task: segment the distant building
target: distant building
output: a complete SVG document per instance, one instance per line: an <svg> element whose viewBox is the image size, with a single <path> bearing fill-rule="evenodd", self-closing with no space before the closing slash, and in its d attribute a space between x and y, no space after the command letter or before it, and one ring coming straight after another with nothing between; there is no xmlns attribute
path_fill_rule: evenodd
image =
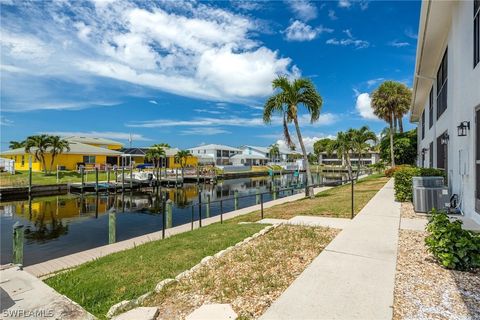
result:
<svg viewBox="0 0 480 320"><path fill-rule="evenodd" d="M350 154L350 158L351 164L356 166L360 160L360 164L365 165L369 165L377 163L380 159L379 152L375 151L369 151L362 154L360 158L357 154ZM319 164L345 166L346 164L346 159L342 156L339 157L336 152L331 153L323 152L319 154L318 160Z"/></svg>
<svg viewBox="0 0 480 320"><path fill-rule="evenodd" d="M146 154L150 148L126 148L121 150L125 159L125 163L129 165L129 159L131 158L135 166L143 164L152 164L152 161L146 160ZM166 157L160 161L160 167L165 168L172 169L181 168L180 163L175 159L175 155L180 151L178 148L164 148ZM193 155L187 158L186 163L186 167L196 167L198 164L198 158Z"/></svg>
<svg viewBox="0 0 480 320"><path fill-rule="evenodd" d="M294 162L295 161L292 156L300 155L300 153L296 151L287 149L285 148L279 147L279 155L272 155L270 152L271 147L252 146L248 145L245 145L240 147L242 154L247 155L258 156L262 156L268 160L267 162L285 162L290 161Z"/></svg>
<svg viewBox="0 0 480 320"><path fill-rule="evenodd" d="M448 176L447 180L450 193L458 195L461 209L466 216L480 223L480 73L480 1L422 1L419 32L413 88L413 97L410 112L411 122L418 123L418 166L431 167L444 169Z"/></svg>
<svg viewBox="0 0 480 320"><path fill-rule="evenodd" d="M203 158L207 157L212 159L215 165L231 165L232 163L231 157L242 153L241 149L229 146L216 144L206 144L208 145L203 145L187 149L194 155L198 157Z"/></svg>

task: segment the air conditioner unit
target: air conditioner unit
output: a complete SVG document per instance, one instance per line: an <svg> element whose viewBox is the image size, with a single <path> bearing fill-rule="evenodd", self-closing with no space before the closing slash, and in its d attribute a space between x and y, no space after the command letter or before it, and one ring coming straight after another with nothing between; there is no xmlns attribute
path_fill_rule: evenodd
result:
<svg viewBox="0 0 480 320"><path fill-rule="evenodd" d="M444 178L441 176L422 176L418 177L413 177L412 180L413 184L413 188L420 187L425 187L429 188L442 187L444 186Z"/></svg>
<svg viewBox="0 0 480 320"><path fill-rule="evenodd" d="M446 210L449 206L449 195L448 188L444 187L415 187L413 190L413 203L415 211L418 212L429 213L432 209L441 210Z"/></svg>

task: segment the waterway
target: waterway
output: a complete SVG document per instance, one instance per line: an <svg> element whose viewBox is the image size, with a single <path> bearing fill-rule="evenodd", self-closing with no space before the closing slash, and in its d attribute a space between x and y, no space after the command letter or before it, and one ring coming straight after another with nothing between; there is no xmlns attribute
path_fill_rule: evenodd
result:
<svg viewBox="0 0 480 320"><path fill-rule="evenodd" d="M216 185L202 184L185 184L183 188L155 190L151 189L122 194L93 194L87 195L73 194L35 198L24 201L0 202L1 247L0 264L11 263L13 242L12 237L13 226L17 221L24 226L25 233L24 256L24 266L30 265L78 252L154 232L161 232L165 221L165 228L173 227L199 219L199 206L202 210L202 218L207 217L206 204L209 197L211 202L209 216L221 215L220 200L222 200L223 213L234 210L234 193L238 194L238 208L254 205L257 200L256 193L260 191L265 202L272 200L272 185L276 190L297 187L298 189L281 192L275 196L279 198L303 191L304 175L286 174L281 176L243 178L219 181ZM341 180L345 176L333 175L325 176L314 174L314 184L329 183ZM173 201L172 214L163 216L166 200Z"/></svg>

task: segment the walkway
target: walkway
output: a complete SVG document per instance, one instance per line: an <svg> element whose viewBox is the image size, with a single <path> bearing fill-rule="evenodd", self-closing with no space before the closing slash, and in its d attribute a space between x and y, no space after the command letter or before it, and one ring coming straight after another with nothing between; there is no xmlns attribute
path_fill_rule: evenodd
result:
<svg viewBox="0 0 480 320"><path fill-rule="evenodd" d="M132 248L141 244L161 239L161 229L159 231L108 245L103 246L72 254L43 262L25 267L25 270L35 276L40 277L66 269L71 268L95 259L117 252ZM264 209L269 208L281 204L296 201L305 197L305 193L299 193L294 195L277 199L264 203ZM229 212L223 214L223 219L225 220L256 211L260 211L260 205L256 205ZM168 237L191 230L191 223L188 223L165 230L165 237ZM220 216L213 216L213 217L202 219L202 226L206 226L220 221ZM332 187L323 187L319 188L315 188L314 192L317 193L330 189ZM194 221L194 229L199 227L198 221Z"/></svg>
<svg viewBox="0 0 480 320"><path fill-rule="evenodd" d="M15 267L11 267L0 271L1 280L0 285L1 299L1 309L2 319L96 319L94 317L77 304L66 297L58 293L43 282L32 275Z"/></svg>
<svg viewBox="0 0 480 320"><path fill-rule="evenodd" d="M400 204L394 201L393 178L381 189L361 211L340 233L264 314L260 319L392 319L393 298L400 217Z"/></svg>

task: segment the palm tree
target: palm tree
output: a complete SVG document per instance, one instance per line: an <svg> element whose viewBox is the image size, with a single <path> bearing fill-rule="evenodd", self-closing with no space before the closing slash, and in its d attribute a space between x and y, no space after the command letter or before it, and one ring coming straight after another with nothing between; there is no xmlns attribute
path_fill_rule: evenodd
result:
<svg viewBox="0 0 480 320"><path fill-rule="evenodd" d="M307 175L307 196L314 197L313 188L311 186L313 182L306 149L302 137L298 120L298 106L303 105L307 110L310 115L310 119L311 123L317 121L320 115L321 108L323 101L311 80L303 78L290 81L284 76L280 76L276 79L272 81L272 88L278 92L270 97L264 105L263 121L267 124L271 122L273 114L280 114L283 118L284 137L288 146L294 146L289 133L288 124L292 122L294 123L298 140L302 150L303 160Z"/></svg>
<svg viewBox="0 0 480 320"><path fill-rule="evenodd" d="M40 161L43 167L43 170L46 175L47 169L46 165L45 154L47 153L47 149L50 148L51 144L50 136L45 134L41 134L43 135L30 136L26 138L25 145L25 152L30 154L33 148L34 154L36 160Z"/></svg>
<svg viewBox="0 0 480 320"><path fill-rule="evenodd" d="M317 158L317 161L320 162L320 155L324 152L328 153L327 154L327 155L331 155L332 153L331 147L330 147L333 142L333 140L328 138L323 138L325 139L320 139L315 142L313 147L314 149L314 153Z"/></svg>
<svg viewBox="0 0 480 320"><path fill-rule="evenodd" d="M157 181L160 181L160 177L159 173L160 169L160 161L165 155L165 151L162 146L154 145L153 146L149 148L147 152L145 153L145 157L148 161L152 161L154 165L154 169L156 170L156 175Z"/></svg>
<svg viewBox="0 0 480 320"><path fill-rule="evenodd" d="M351 128L349 131L345 132L341 131L337 133L337 137L329 146L329 152L335 151L339 157L342 157L345 161L348 171L349 180L353 178L351 161L350 156L351 153L354 149L352 138L353 133Z"/></svg>
<svg viewBox="0 0 480 320"><path fill-rule="evenodd" d="M174 157L175 161L176 161L180 164L181 170L182 181L183 181L184 175L184 169L187 163L188 158L191 156L190 151L186 150L181 150L177 152Z"/></svg>
<svg viewBox="0 0 480 320"><path fill-rule="evenodd" d="M361 163L361 159L363 156L364 151L366 151L370 148L369 141L375 143L377 140L376 134L367 127L369 126L364 126L359 129L350 129L349 131L351 135L354 152L358 155L357 170L357 177L358 179Z"/></svg>
<svg viewBox="0 0 480 320"><path fill-rule="evenodd" d="M372 106L374 110L374 114L378 117L384 120L389 124L390 131L389 133L390 137L391 167L395 166L394 156L393 139L394 133L396 129L396 120L403 111L408 104L409 106L411 99L411 90L402 83L391 81L384 81L372 94ZM403 124L402 129L403 131Z"/></svg>
<svg viewBox="0 0 480 320"><path fill-rule="evenodd" d="M275 144L270 145L269 150L270 158L271 158L274 163L275 161L275 160L279 158L280 152L278 143L273 143Z"/></svg>
<svg viewBox="0 0 480 320"><path fill-rule="evenodd" d="M50 148L51 158L50 167L50 171L52 171L53 164L56 156L66 151L70 151L70 146L68 141L58 136L51 136L50 139L50 144L51 150Z"/></svg>
<svg viewBox="0 0 480 320"><path fill-rule="evenodd" d="M23 147L25 147L25 141L10 141L9 144L9 149L25 148Z"/></svg>

